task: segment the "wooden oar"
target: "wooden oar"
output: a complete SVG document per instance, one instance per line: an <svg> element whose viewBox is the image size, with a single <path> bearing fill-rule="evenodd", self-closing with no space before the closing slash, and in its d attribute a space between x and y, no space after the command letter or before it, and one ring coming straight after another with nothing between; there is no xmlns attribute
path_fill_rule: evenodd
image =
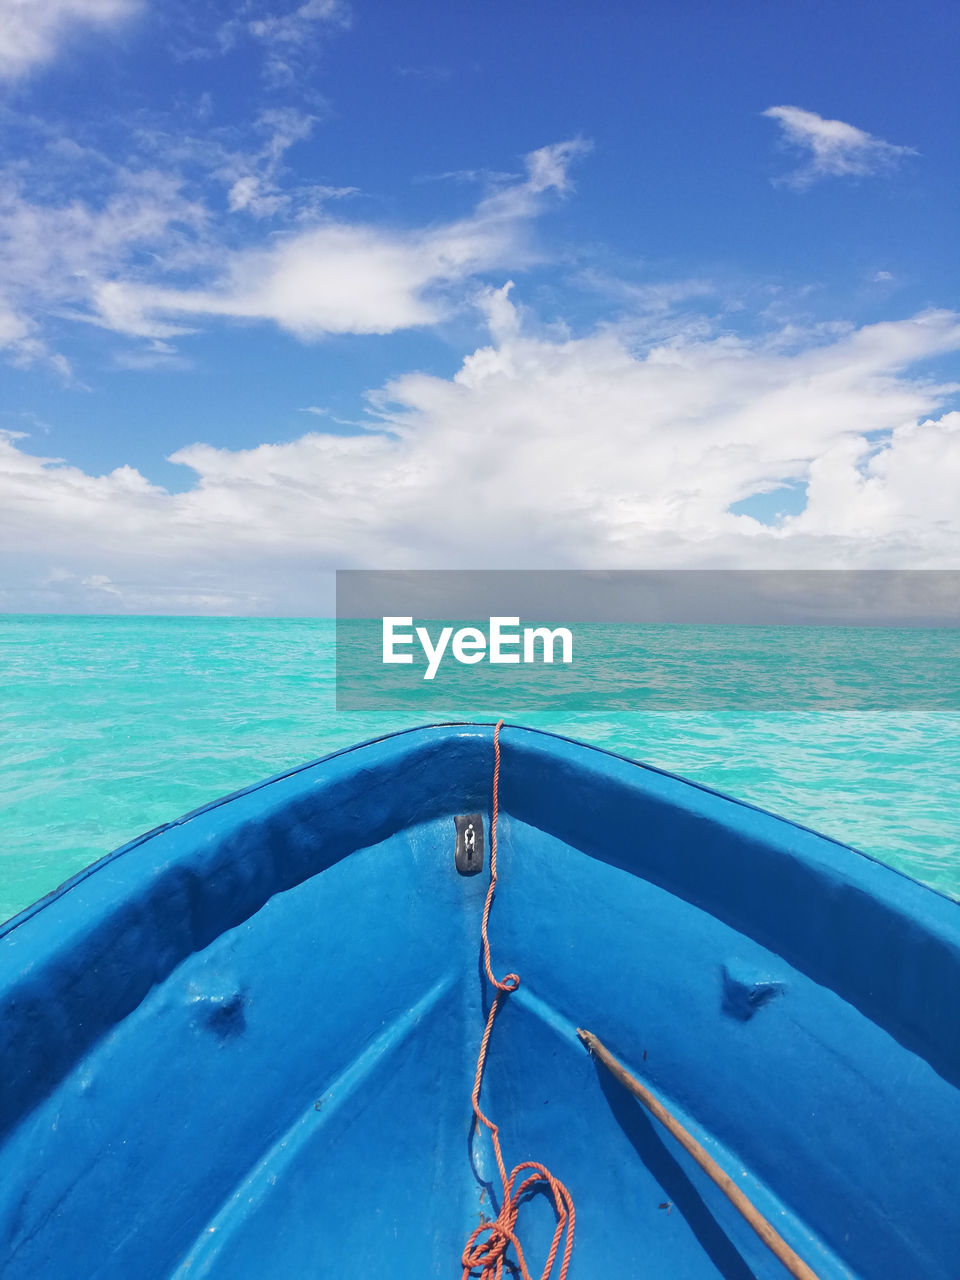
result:
<svg viewBox="0 0 960 1280"><path fill-rule="evenodd" d="M685 1129L650 1091L626 1070L594 1034L578 1028L578 1036L586 1047L621 1084L630 1091L677 1140L728 1198L764 1243L797 1280L819 1280L816 1275L783 1239L768 1220L758 1211L740 1189L694 1137Z"/></svg>

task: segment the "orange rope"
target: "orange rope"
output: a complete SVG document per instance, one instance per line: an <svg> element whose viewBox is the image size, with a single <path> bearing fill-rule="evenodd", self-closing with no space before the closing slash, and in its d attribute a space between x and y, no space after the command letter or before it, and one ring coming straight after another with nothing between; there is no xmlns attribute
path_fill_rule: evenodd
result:
<svg viewBox="0 0 960 1280"><path fill-rule="evenodd" d="M503 723L500 719L494 730L494 762L490 844L490 879L483 912L481 931L486 977L497 993L492 1002L480 1046L472 1095L474 1118L489 1130L502 1186L502 1204L496 1219L483 1222L470 1236L462 1254L462 1280L502 1280L505 1265L512 1268L506 1257L509 1246L514 1249L522 1280L533 1280L515 1232L516 1221L523 1198L538 1189L549 1191L557 1217L557 1226L540 1280L549 1280L562 1240L564 1244L558 1280L566 1279L574 1238L575 1216L573 1200L567 1188L542 1165L531 1160L518 1164L508 1176L502 1154L498 1126L482 1112L479 1101L486 1056L493 1026L502 1000L521 985L519 976L511 971L500 982L492 972L488 925L497 879L497 831L500 758L500 733ZM518 1176L527 1170L532 1171L517 1185Z"/></svg>

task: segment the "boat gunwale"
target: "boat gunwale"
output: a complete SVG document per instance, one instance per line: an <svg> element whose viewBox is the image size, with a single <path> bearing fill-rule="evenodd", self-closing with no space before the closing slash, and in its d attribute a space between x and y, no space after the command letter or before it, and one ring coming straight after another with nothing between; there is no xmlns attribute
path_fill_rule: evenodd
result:
<svg viewBox="0 0 960 1280"><path fill-rule="evenodd" d="M464 721L429 722L387 732L335 750L223 795L152 828L99 857L38 899L0 924L0 941L97 872L151 840L225 805L345 755L400 737L437 729L456 728L493 730L496 721ZM958 899L943 890L922 881L866 851L813 827L707 784L605 747L550 730L504 721L504 728L552 739L612 758L634 767L684 785L749 811L759 814L852 853L948 903L959 905Z"/></svg>

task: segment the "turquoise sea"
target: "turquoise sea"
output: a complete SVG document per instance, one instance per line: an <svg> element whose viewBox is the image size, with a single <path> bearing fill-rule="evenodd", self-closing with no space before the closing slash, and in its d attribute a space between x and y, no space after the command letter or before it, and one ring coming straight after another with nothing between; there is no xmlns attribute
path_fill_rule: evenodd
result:
<svg viewBox="0 0 960 1280"><path fill-rule="evenodd" d="M476 710L455 705L414 719L397 712L336 712L334 694L334 625L330 620L0 616L0 920L16 912L113 847L218 796L340 747L426 719L469 719ZM483 711L576 737L674 771L824 831L946 893L960 897L960 713L905 706L896 710L848 711L770 704L748 712L683 705L667 710L513 709L509 705Z"/></svg>

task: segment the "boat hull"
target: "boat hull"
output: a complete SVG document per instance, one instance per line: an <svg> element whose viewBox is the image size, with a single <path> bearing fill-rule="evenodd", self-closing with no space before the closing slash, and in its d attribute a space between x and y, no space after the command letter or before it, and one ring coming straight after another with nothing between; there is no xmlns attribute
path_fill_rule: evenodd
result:
<svg viewBox="0 0 960 1280"><path fill-rule="evenodd" d="M6 1277L424 1276L457 1274L463 1243L500 1194L489 1146L471 1128L470 1089L489 996L479 965L479 927L487 876L456 872L454 816L480 811L489 830L492 727L440 726L383 738L230 797L127 845L6 926L0 941L4 1092L0 1110L0 1249ZM570 1278L633 1274L735 1280L784 1274L762 1243L681 1147L583 1051L575 1030L586 1025L670 1108L820 1277L955 1277L960 1240L955 1171L960 1122L960 907L842 845L677 778L547 734L505 728L500 786L500 881L490 927L495 970L522 976L496 1022L484 1082L484 1109L498 1121L507 1162L541 1160L571 1188L578 1225ZM521 1209L520 1233L537 1275L554 1227L547 1201L538 1196Z"/></svg>

